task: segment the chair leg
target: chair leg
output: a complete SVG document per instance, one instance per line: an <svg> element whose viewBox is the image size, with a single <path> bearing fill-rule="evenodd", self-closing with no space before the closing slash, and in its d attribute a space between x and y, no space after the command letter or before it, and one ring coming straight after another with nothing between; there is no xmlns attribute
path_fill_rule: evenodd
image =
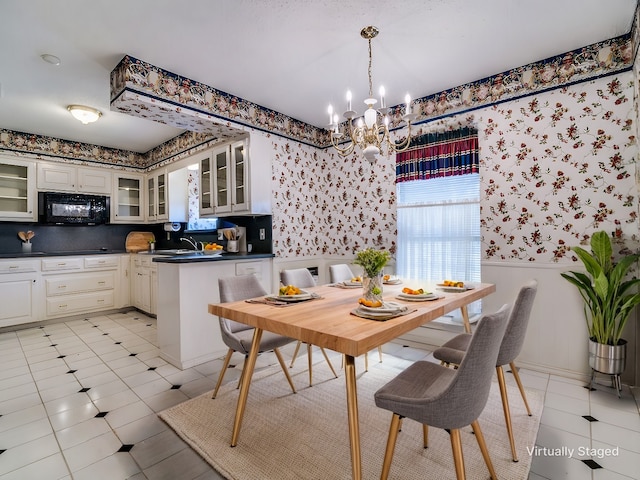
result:
<svg viewBox="0 0 640 480"><path fill-rule="evenodd" d="M477 441L486 464L490 474L490 478L493 480L497 480L497 475L492 464L486 444L483 434L480 428L479 422L476 419L471 425Z"/></svg>
<svg viewBox="0 0 640 480"><path fill-rule="evenodd" d="M368 372L368 353L369 352L365 353L364 358L365 372Z"/></svg>
<svg viewBox="0 0 640 480"><path fill-rule="evenodd" d="M309 381L309 385L311 388L312 384L312 345L307 343L308 368Z"/></svg>
<svg viewBox="0 0 640 480"><path fill-rule="evenodd" d="M299 352L300 347L302 343L301 341L298 341L294 351L290 365L290 368L292 368L294 364L296 358Z"/></svg>
<svg viewBox="0 0 640 480"><path fill-rule="evenodd" d="M517 367L516 366L514 361L510 363L511 370L518 386L519 390L527 411L528 416L532 416L527 400L525 391L522 384Z"/></svg>
<svg viewBox="0 0 640 480"><path fill-rule="evenodd" d="M383 357L382 346L379 346L378 348L379 358L379 362L382 363L383 361Z"/></svg>
<svg viewBox="0 0 640 480"><path fill-rule="evenodd" d="M465 480L466 476L465 475L464 459L463 457L461 440L460 433L460 429L450 429L450 438L452 449L453 454L454 464L456 475L457 480Z"/></svg>
<svg viewBox="0 0 640 480"><path fill-rule="evenodd" d="M234 351L231 349L229 349L226 356L219 376L211 399L215 399L219 389L221 385L227 369L230 363L230 360Z"/></svg>
<svg viewBox="0 0 640 480"><path fill-rule="evenodd" d="M425 449L428 448L428 425L424 424L423 425L423 445Z"/></svg>
<svg viewBox="0 0 640 480"><path fill-rule="evenodd" d="M335 378L339 378L338 377L331 362L326 353L326 352L323 347L319 347L327 363Z"/></svg>
<svg viewBox="0 0 640 480"><path fill-rule="evenodd" d="M512 458L514 462L518 462L512 425L506 384L503 367L499 365L496 369L502 402L506 426L511 448Z"/></svg>
<svg viewBox="0 0 640 480"><path fill-rule="evenodd" d="M295 387L285 364L282 356L278 348L276 348L273 350L279 362L287 380L288 381L293 392L294 393L296 393Z"/></svg>
<svg viewBox="0 0 640 480"><path fill-rule="evenodd" d="M382 480L386 480L388 477L392 461L396 443L401 417L394 413L392 417L389 432L381 474L380 479Z"/></svg>

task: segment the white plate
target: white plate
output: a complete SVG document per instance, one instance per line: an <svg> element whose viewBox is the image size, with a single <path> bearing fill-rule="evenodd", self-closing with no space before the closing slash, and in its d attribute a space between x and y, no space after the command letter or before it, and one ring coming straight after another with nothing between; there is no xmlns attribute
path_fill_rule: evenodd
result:
<svg viewBox="0 0 640 480"><path fill-rule="evenodd" d="M392 312L373 312L369 310L365 310L361 308L355 310L362 315L366 317L376 319L380 319L391 318L401 312L397 310Z"/></svg>
<svg viewBox="0 0 640 480"><path fill-rule="evenodd" d="M427 292L420 294L410 294L402 292L398 293L399 298L400 297L410 299L422 299L430 297L434 295L435 294L431 292Z"/></svg>
<svg viewBox="0 0 640 480"><path fill-rule="evenodd" d="M391 276L388 280L383 280L383 283L391 285L398 284L402 283L401 279L395 276Z"/></svg>
<svg viewBox="0 0 640 480"><path fill-rule="evenodd" d="M473 289L474 288L470 286L458 287L446 286L442 284L437 284L437 288L442 291L447 292L465 292L465 291Z"/></svg>
<svg viewBox="0 0 640 480"><path fill-rule="evenodd" d="M351 287L362 287L362 282L356 282L348 281L344 281L343 284L344 286Z"/></svg>
<svg viewBox="0 0 640 480"><path fill-rule="evenodd" d="M432 293L427 294L416 295L402 294L398 294L396 298L405 301L411 301L415 302L430 301L436 300L440 298L439 296Z"/></svg>
<svg viewBox="0 0 640 480"><path fill-rule="evenodd" d="M278 294L273 296L272 298L275 298L279 300L286 301L290 301L292 302L306 300L311 299L312 297L311 293L308 292L302 289L300 294L290 295L282 295Z"/></svg>
<svg viewBox="0 0 640 480"><path fill-rule="evenodd" d="M407 309L401 305L397 303L391 302L384 302L381 307L369 307L362 305L358 305L360 310L368 313L385 314L385 315L397 313Z"/></svg>
<svg viewBox="0 0 640 480"><path fill-rule="evenodd" d="M222 255L223 251L221 250L203 250L203 254L205 255L212 256L217 256Z"/></svg>

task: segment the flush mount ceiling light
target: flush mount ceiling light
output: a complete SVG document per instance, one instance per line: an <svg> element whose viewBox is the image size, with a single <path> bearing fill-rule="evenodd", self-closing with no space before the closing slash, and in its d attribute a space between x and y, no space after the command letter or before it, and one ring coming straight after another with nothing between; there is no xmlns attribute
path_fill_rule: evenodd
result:
<svg viewBox="0 0 640 480"><path fill-rule="evenodd" d="M351 91L347 91L347 110L343 115L346 120L346 133L348 137L346 146L341 146L344 134L339 131L338 115L334 113L331 104L328 109L330 120L329 126L332 130L331 139L333 146L341 156L346 156L352 153L356 146L361 149L365 158L373 164L381 151L381 147L386 144L387 155L393 152L401 152L407 149L410 143L411 123L417 118L417 114L412 114L409 94L405 96L406 107L405 114L402 118L407 124L407 136L405 140L398 144L391 140L388 127L389 121L388 114L390 110L385 104L385 92L384 87L380 87L380 108L374 109L377 100L373 98L372 87L372 52L371 41L378 35L379 31L375 26L367 26L361 30L360 36L368 41L369 60L368 67L369 97L363 101L367 107L363 117L359 118L355 127L353 125L353 119L358 113L352 110L351 101L352 97Z"/></svg>
<svg viewBox="0 0 640 480"><path fill-rule="evenodd" d="M91 107L80 105L70 105L66 108L73 116L84 124L92 123L98 120L102 114L100 111Z"/></svg>

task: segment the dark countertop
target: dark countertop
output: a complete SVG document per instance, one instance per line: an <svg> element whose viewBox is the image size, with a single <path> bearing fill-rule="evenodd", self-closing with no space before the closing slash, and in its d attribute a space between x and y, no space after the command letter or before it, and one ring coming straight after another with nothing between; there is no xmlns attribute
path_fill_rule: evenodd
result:
<svg viewBox="0 0 640 480"><path fill-rule="evenodd" d="M210 262L234 260L244 260L255 259L272 258L276 256L271 253L228 253L226 252L221 255L208 255L195 253L193 254L185 254L170 256L166 256L162 255L153 257L153 262L162 263L169 263L173 264L180 263L189 263Z"/></svg>
<svg viewBox="0 0 640 480"><path fill-rule="evenodd" d="M221 255L217 256L200 254L160 255L154 256L153 261L161 263L187 263L217 261L234 260L240 260L266 258L271 258L275 256L274 254L248 253L231 253L225 252ZM60 256L68 256L110 254L126 254L131 253L124 250L108 250L99 249L95 250L83 250L69 251L47 252L36 251L29 253L16 252L10 253L0 253L0 259L8 259L12 258L27 259ZM141 252L141 254L149 255L149 252Z"/></svg>
<svg viewBox="0 0 640 480"><path fill-rule="evenodd" d="M111 254L127 254L126 250L121 250L98 249L94 250L85 250L63 251L52 252L34 251L30 253L15 252L11 253L0 253L0 259L5 258L14 258L27 259L44 257L61 256L86 255Z"/></svg>

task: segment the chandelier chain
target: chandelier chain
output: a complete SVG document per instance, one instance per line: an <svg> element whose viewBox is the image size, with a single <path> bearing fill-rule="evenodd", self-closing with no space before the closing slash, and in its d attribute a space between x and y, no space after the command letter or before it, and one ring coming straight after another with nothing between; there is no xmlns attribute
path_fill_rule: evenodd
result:
<svg viewBox="0 0 640 480"><path fill-rule="evenodd" d="M369 91L369 98L373 98L372 81L372 45L371 38L369 38L368 41L369 60L368 67L368 71Z"/></svg>

